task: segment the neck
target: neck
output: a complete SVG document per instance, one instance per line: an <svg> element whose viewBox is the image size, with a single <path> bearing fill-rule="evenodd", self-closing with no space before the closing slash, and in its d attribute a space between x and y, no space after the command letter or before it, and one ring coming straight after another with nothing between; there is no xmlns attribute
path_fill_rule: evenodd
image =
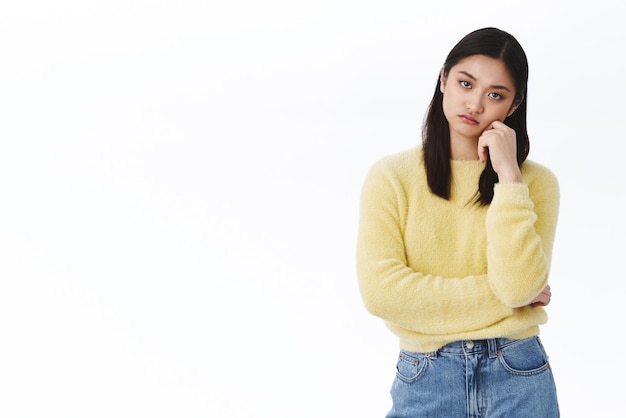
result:
<svg viewBox="0 0 626 418"><path fill-rule="evenodd" d="M450 138L451 154L451 160L478 160L478 139L473 140L468 138Z"/></svg>

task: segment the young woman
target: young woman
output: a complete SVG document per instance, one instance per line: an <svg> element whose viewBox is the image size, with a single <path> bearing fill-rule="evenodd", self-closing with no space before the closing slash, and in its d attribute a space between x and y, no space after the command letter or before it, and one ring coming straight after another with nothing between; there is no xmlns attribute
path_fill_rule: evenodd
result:
<svg viewBox="0 0 626 418"><path fill-rule="evenodd" d="M382 159L371 168L362 190L357 257L357 269L361 294L368 311L383 319L401 343L396 375L391 391L393 406L387 417L491 417L550 418L559 416L555 384L547 356L538 336L539 326L548 320L544 308L551 300L548 278L559 207L559 186L553 173L538 163L528 160L529 142L526 124L528 63L523 49L512 35L496 28L484 28L466 35L450 52L441 70L424 125L422 145Z"/></svg>

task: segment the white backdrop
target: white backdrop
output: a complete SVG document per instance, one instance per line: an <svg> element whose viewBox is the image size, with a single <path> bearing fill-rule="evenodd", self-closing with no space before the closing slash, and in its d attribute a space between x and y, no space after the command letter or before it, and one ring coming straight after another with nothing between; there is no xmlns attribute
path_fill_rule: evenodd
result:
<svg viewBox="0 0 626 418"><path fill-rule="evenodd" d="M562 203L552 270L553 300L542 336L554 366L563 416L614 417L623 411L622 390L613 382L626 372L621 360L624 214L623 131L624 67L619 56L623 51L625 3L606 0L577 5L566 1L526 3L504 8L502 2L332 1L214 1L77 0L1 2L0 17L0 416L8 418L185 417L382 417L389 408L397 342L378 319L365 312L358 293L354 264L359 191L366 171L377 158L418 144L422 119L446 54L464 34L479 27L496 26L515 34L530 60L529 121L531 158L552 168L561 182Z"/></svg>

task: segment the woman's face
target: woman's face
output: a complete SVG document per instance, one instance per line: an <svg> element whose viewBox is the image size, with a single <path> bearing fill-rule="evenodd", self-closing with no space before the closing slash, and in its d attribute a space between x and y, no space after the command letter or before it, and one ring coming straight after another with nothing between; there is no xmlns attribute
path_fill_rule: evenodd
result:
<svg viewBox="0 0 626 418"><path fill-rule="evenodd" d="M441 72L441 91L443 95L443 110L450 127L450 133L451 141L464 140L477 141L482 132L494 121L502 121L514 111L517 106L513 106L516 91L514 82L503 61L483 55L473 55L463 59L451 68L446 78Z"/></svg>

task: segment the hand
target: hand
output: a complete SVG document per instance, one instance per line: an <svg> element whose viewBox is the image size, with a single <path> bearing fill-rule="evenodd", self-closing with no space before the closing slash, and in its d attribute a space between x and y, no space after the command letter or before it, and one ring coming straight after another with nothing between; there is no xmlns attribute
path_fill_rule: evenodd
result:
<svg viewBox="0 0 626 418"><path fill-rule="evenodd" d="M533 307L542 306L546 306L550 303L551 299L551 296L550 285L546 285L546 286L538 296L533 299L529 305Z"/></svg>
<svg viewBox="0 0 626 418"><path fill-rule="evenodd" d="M498 174L499 182L505 183L516 182L521 182L522 178L517 159L517 150L516 135L515 131L500 121L494 121L481 135L478 140L478 153L480 161L485 162L489 156L494 170Z"/></svg>

